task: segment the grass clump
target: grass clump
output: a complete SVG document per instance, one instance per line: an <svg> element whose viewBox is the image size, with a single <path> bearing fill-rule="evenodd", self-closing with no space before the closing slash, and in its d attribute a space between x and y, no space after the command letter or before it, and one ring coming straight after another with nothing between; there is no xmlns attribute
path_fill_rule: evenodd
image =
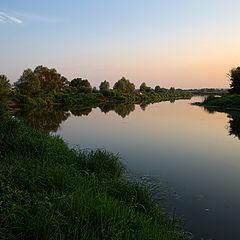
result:
<svg viewBox="0 0 240 240"><path fill-rule="evenodd" d="M83 240L96 239L136 240L147 239L158 239L175 240L190 239L189 235L176 229L175 225L162 211L155 203L144 188L134 183L127 182L123 177L125 169L116 156L105 151L78 151L70 149L62 139L37 130L31 129L15 118L2 113L0 125L0 231L1 239L18 240L46 239L51 240L79 239Z"/></svg>

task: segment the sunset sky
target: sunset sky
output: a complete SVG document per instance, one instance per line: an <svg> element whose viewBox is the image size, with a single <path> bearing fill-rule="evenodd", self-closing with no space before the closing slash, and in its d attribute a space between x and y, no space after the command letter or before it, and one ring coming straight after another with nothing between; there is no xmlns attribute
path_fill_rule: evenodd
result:
<svg viewBox="0 0 240 240"><path fill-rule="evenodd" d="M160 85L162 87L191 88L216 87L228 87L229 82L226 76L230 68L240 65L240 1L234 0L204 0L200 1L186 0L103 0L47 0L36 1L28 0L0 0L0 74L6 74L12 82L16 81L26 68L34 68L38 65L42 65L56 69L70 80L75 77L87 78L95 86L99 86L100 82L106 79L111 85L123 76L127 77L138 87L144 81L150 86Z"/></svg>

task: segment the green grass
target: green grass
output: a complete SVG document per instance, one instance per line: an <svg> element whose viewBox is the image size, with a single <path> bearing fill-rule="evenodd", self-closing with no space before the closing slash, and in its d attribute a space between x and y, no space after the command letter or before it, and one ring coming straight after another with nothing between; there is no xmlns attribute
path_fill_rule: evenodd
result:
<svg viewBox="0 0 240 240"><path fill-rule="evenodd" d="M190 239L189 235L177 229L176 223L166 215L153 200L145 189L137 184L129 182L123 177L126 170L117 156L105 151L78 151L70 149L62 139L37 130L31 129L15 118L2 113L0 126L0 239L18 240L43 239L56 240L79 239L84 240L94 239L139 240L144 239L148 240L155 239L177 240Z"/></svg>

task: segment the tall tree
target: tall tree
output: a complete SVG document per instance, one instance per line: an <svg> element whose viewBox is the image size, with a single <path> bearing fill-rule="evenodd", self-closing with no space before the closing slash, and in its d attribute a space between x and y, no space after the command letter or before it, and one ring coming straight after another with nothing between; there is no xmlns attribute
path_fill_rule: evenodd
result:
<svg viewBox="0 0 240 240"><path fill-rule="evenodd" d="M129 81L129 80L124 77L123 77L115 83L113 89L118 90L121 92L125 93L134 92L135 88L135 85Z"/></svg>
<svg viewBox="0 0 240 240"><path fill-rule="evenodd" d="M77 78L73 79L69 84L69 85L74 93L90 93L92 92L92 88L91 85L87 79Z"/></svg>
<svg viewBox="0 0 240 240"><path fill-rule="evenodd" d="M158 93L160 93L162 91L160 86L158 85L156 86L155 87L154 91Z"/></svg>
<svg viewBox="0 0 240 240"><path fill-rule="evenodd" d="M8 94L10 90L11 85L9 81L5 75L0 75L0 100L1 100L8 95Z"/></svg>
<svg viewBox="0 0 240 240"><path fill-rule="evenodd" d="M101 93L102 92L108 90L109 90L110 86L110 85L108 81L104 80L105 81L101 82L99 88Z"/></svg>
<svg viewBox="0 0 240 240"><path fill-rule="evenodd" d="M41 65L40 65L35 68L34 72L37 76L40 82L41 89L43 93L49 93L64 92L68 84L68 82L66 78L61 75L62 74L57 73L56 69L50 69Z"/></svg>
<svg viewBox="0 0 240 240"><path fill-rule="evenodd" d="M99 92L95 86L92 88L92 92L94 93L98 93Z"/></svg>
<svg viewBox="0 0 240 240"><path fill-rule="evenodd" d="M174 87L171 87L169 91L173 93L177 92L176 91Z"/></svg>
<svg viewBox="0 0 240 240"><path fill-rule="evenodd" d="M143 82L140 86L140 92L148 92L152 89L151 88L147 86L145 82Z"/></svg>
<svg viewBox="0 0 240 240"><path fill-rule="evenodd" d="M236 67L238 68L232 68L229 73L228 76L230 79L230 84L231 90L230 88L230 93L240 94L240 67Z"/></svg>
<svg viewBox="0 0 240 240"><path fill-rule="evenodd" d="M26 69L23 73L19 79L14 85L17 91L18 91L22 94L32 96L38 95L40 92L40 82L37 75L30 69Z"/></svg>

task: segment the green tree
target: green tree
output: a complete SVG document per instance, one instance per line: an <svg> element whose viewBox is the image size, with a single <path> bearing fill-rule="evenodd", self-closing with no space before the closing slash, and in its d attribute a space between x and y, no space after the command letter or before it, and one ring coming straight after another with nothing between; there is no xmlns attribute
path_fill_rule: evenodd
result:
<svg viewBox="0 0 240 240"><path fill-rule="evenodd" d="M61 75L62 74L57 73L56 69L50 69L41 65L40 65L35 68L34 72L37 76L40 82L41 90L44 93L50 93L65 92L66 89L68 85L68 82L66 78Z"/></svg>
<svg viewBox="0 0 240 240"><path fill-rule="evenodd" d="M102 92L110 89L110 85L108 81L104 80L105 81L101 82L99 88L101 93Z"/></svg>
<svg viewBox="0 0 240 240"><path fill-rule="evenodd" d="M90 93L92 92L92 88L88 80L86 79L78 78L76 78L72 80L69 84L69 85L74 93Z"/></svg>
<svg viewBox="0 0 240 240"><path fill-rule="evenodd" d="M173 93L177 92L176 91L174 87L171 87L169 91Z"/></svg>
<svg viewBox="0 0 240 240"><path fill-rule="evenodd" d="M1 100L7 96L10 90L11 85L9 81L5 75L0 75L0 100Z"/></svg>
<svg viewBox="0 0 240 240"><path fill-rule="evenodd" d="M99 92L95 86L92 88L92 92L94 93L98 93Z"/></svg>
<svg viewBox="0 0 240 240"><path fill-rule="evenodd" d="M160 93L162 91L160 86L158 85L154 87L156 88L153 90L157 93Z"/></svg>
<svg viewBox="0 0 240 240"><path fill-rule="evenodd" d="M143 82L140 86L140 92L150 92L151 88L147 86L145 82Z"/></svg>
<svg viewBox="0 0 240 240"><path fill-rule="evenodd" d="M236 67L238 68L232 68L229 73L228 76L230 79L230 86L231 88L229 92L231 93L240 94L240 67Z"/></svg>
<svg viewBox="0 0 240 240"><path fill-rule="evenodd" d="M121 92L126 93L134 92L135 88L135 85L129 81L129 80L124 77L123 77L115 83L113 89L117 90Z"/></svg>
<svg viewBox="0 0 240 240"><path fill-rule="evenodd" d="M40 82L37 75L30 69L26 69L23 73L19 79L14 85L16 90L20 92L22 94L32 96L38 95L40 92Z"/></svg>

